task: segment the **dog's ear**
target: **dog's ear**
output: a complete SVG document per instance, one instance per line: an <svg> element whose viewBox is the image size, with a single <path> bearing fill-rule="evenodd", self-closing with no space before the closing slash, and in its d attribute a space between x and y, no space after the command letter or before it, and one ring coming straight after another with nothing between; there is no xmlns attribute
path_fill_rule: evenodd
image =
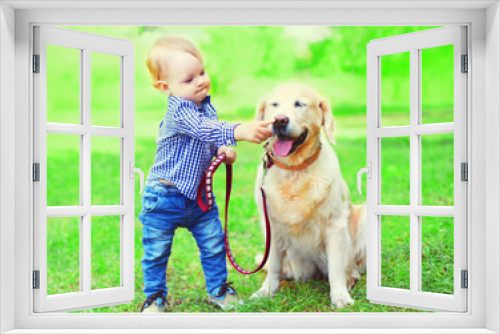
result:
<svg viewBox="0 0 500 334"><path fill-rule="evenodd" d="M261 98L257 105L255 116L255 120L257 121L261 121L265 120L265 112L267 101L267 99L265 98Z"/></svg>
<svg viewBox="0 0 500 334"><path fill-rule="evenodd" d="M335 124L334 117L333 117L330 103L328 99L323 97L320 101L319 105L322 111L323 116L322 119L322 123L324 130L325 133L328 139L331 143L335 145L335 140L334 136L335 128Z"/></svg>

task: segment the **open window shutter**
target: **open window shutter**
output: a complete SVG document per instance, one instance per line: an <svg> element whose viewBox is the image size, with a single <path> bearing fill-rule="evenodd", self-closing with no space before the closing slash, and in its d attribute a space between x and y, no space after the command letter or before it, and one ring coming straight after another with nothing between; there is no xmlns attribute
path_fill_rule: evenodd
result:
<svg viewBox="0 0 500 334"><path fill-rule="evenodd" d="M134 167L134 45L129 41L54 27L39 26L34 28L33 86L34 96L34 262L33 278L34 312L47 312L76 310L128 303L134 298L134 176L131 171ZM102 120L103 101L93 101L100 89L107 89L112 86L109 100L115 101L110 108L116 117L113 121ZM99 198L99 191L103 188L103 180L108 181L104 186L115 189L115 199ZM102 58L112 57L114 71L99 65ZM115 81L107 86L98 84L91 88L91 83L107 82L112 75ZM76 73L71 84L64 80L69 71ZM67 56L53 59L56 52ZM96 166L106 166L99 171Z"/></svg>
<svg viewBox="0 0 500 334"><path fill-rule="evenodd" d="M466 27L455 27L439 28L371 41L367 47L367 162L371 169L371 177L367 179L368 226L367 255L367 295L371 302L389 305L427 310L466 311L467 288L465 288L467 271L467 182L464 176L467 160L466 118L467 102L467 64ZM449 87L449 94L452 105L449 116L440 119L437 113L423 116L427 112L423 95L433 94L437 96L444 86ZM450 50L443 63L449 62L450 73L446 74L444 64L441 73L435 73L431 76L424 74L423 55L434 54L433 50L441 47ZM408 96L407 103L407 118L391 123L392 114L383 110L397 94L398 89ZM391 56L402 58L408 57L407 66L408 73L398 76L395 65L387 65ZM392 166L397 159L402 162L397 174L408 176L399 181L385 177L383 170ZM421 185L432 176L439 180L450 179L450 183L428 191ZM446 159L450 160L448 177L442 170L431 170L427 167ZM431 146L440 153L428 162L427 149ZM443 280L449 280L449 288L441 290L433 287L441 284ZM447 80L451 81L444 85L433 85L432 80ZM429 204L430 198L434 196L444 202ZM393 192L402 192L401 200L394 200ZM428 245L428 239L436 237L434 245ZM429 138L445 138L433 142ZM451 189L450 199L444 195ZM444 231L445 239L437 236ZM423 94L424 89L434 89ZM433 58L425 61L440 61Z"/></svg>

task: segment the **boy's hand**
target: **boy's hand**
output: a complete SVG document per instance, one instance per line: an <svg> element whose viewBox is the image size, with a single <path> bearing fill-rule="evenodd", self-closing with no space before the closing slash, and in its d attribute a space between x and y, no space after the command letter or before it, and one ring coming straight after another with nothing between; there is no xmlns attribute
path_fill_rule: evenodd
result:
<svg viewBox="0 0 500 334"><path fill-rule="evenodd" d="M226 156L225 164L227 164L229 165L234 163L236 159L236 153L234 149L230 147L225 146L221 146L218 150L217 155L224 153Z"/></svg>
<svg viewBox="0 0 500 334"><path fill-rule="evenodd" d="M272 136L272 130L267 128L267 126L272 124L276 121L274 119L267 121L259 121L251 122L246 124L238 125L234 130L234 137L236 141L247 141L255 143L260 143L265 140Z"/></svg>

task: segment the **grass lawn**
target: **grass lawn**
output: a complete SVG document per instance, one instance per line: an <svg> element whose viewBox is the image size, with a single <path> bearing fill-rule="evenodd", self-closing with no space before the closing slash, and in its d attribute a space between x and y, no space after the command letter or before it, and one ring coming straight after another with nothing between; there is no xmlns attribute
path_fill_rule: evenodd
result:
<svg viewBox="0 0 500 334"><path fill-rule="evenodd" d="M239 143L237 149L238 158L234 167L233 186L229 217L229 236L233 253L243 268L251 269L257 267L253 257L264 251L264 237L261 232L257 209L253 197L255 174L262 152L261 145ZM264 271L251 275L241 275L228 264L229 277L246 303L240 312L331 312L328 281L283 282L279 294L272 300L249 300L250 295L259 289L265 277ZM224 312L208 304L203 274L195 241L187 230L177 229L167 272L170 302L173 312ZM55 294L79 291L79 224L76 218L53 218L48 221L48 294ZM423 291L453 294L453 218L423 217L422 222L422 235ZM425 205L453 205L453 143L453 134L427 136L423 137L422 162L422 198ZM78 139L61 138L49 135L48 205L74 205L78 203ZM382 286L409 289L409 217L383 216L382 221ZM119 217L93 217L92 222L92 289L98 289L119 286ZM355 135L363 133L364 119L357 115L340 115L336 119L338 126L338 137L335 149L339 157L343 176L351 190L352 202L359 203L365 202L365 194L359 195L356 190L356 173L366 162L366 137ZM382 204L409 204L409 138L386 138L382 143ZM117 204L119 193L119 157L110 151L116 144L111 137L97 142L92 151L92 204ZM144 300L141 261L142 256L141 223L136 219L135 248L135 277L136 295L131 304L87 310L80 312L138 312ZM339 311L344 312L410 312L414 310L371 304L366 298L366 275L351 291L356 304ZM153 162L155 150L154 136L136 138L136 164L146 172ZM224 206L225 190L225 172L216 174L215 194L222 211ZM136 218L141 211L141 198L136 194ZM363 178L363 192L367 189ZM140 186L136 180L137 193Z"/></svg>

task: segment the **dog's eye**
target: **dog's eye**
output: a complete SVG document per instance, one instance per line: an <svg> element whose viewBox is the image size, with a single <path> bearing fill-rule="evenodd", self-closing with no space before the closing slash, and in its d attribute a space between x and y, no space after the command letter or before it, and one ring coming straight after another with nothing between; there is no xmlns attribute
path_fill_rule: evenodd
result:
<svg viewBox="0 0 500 334"><path fill-rule="evenodd" d="M294 105L295 107L300 108L305 107L306 105L305 103L298 101L296 101Z"/></svg>
<svg viewBox="0 0 500 334"><path fill-rule="evenodd" d="M276 108L280 105L278 104L280 103L275 102L271 103L271 106L275 108Z"/></svg>

